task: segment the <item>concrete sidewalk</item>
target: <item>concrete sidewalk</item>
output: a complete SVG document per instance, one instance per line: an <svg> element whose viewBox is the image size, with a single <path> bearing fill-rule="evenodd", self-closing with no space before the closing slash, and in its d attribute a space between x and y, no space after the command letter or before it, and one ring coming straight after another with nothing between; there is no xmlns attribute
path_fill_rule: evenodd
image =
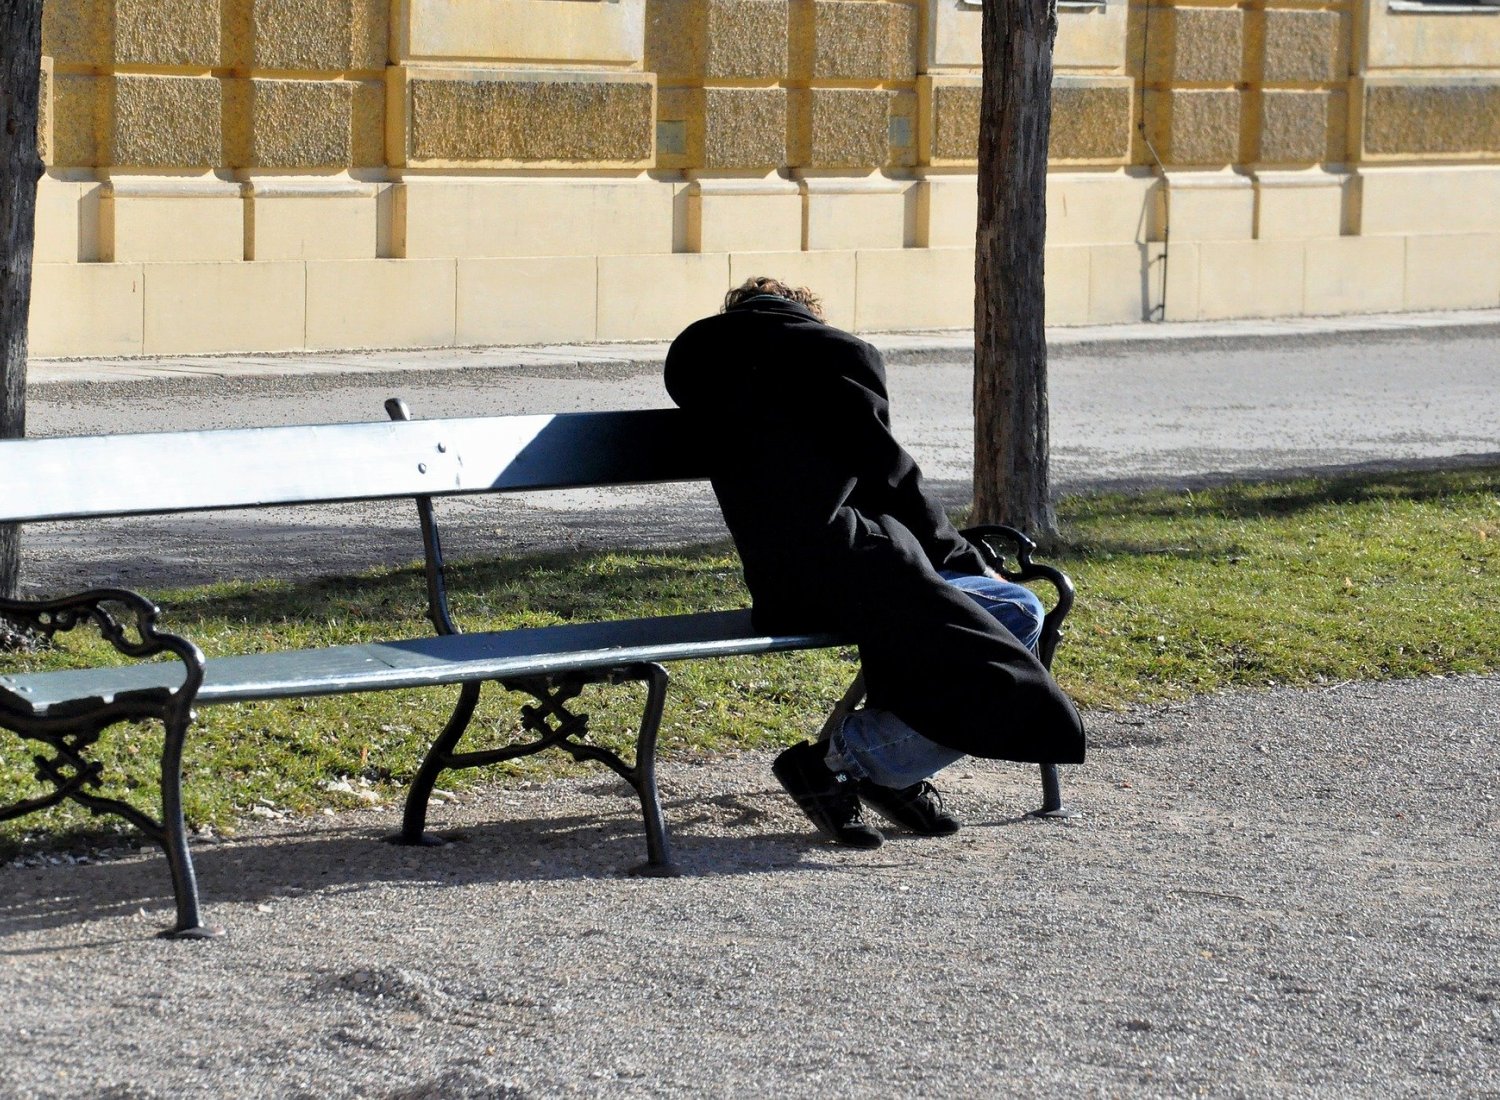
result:
<svg viewBox="0 0 1500 1100"><path fill-rule="evenodd" d="M28 369L28 384L111 382L166 378L352 374L393 371L453 370L467 368L628 366L660 363L665 358L668 342L310 352L149 357L31 360ZM1500 326L1500 309L1204 322L1149 323L1049 328L1047 338L1052 349L1118 344L1148 344L1154 342L1233 341L1491 326ZM972 329L945 329L861 334L895 362L926 358L967 359L973 352Z"/></svg>

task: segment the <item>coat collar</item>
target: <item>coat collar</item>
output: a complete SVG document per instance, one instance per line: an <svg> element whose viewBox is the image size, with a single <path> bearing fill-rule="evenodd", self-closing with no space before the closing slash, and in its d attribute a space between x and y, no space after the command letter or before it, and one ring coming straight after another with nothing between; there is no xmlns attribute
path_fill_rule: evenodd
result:
<svg viewBox="0 0 1500 1100"><path fill-rule="evenodd" d="M743 311L754 312L767 312L787 315L814 321L818 320L810 311L800 304L777 295L761 294L747 299L728 309L725 313L734 313Z"/></svg>

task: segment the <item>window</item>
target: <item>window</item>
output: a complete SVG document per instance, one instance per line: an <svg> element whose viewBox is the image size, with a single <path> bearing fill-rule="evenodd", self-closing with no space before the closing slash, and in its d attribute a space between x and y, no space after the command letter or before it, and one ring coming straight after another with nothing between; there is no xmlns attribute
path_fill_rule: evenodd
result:
<svg viewBox="0 0 1500 1100"><path fill-rule="evenodd" d="M1447 13L1452 14L1500 14L1500 0L1390 0L1388 10L1392 12L1403 12L1433 14Z"/></svg>
<svg viewBox="0 0 1500 1100"><path fill-rule="evenodd" d="M1106 9L1108 0L1056 0L1057 11L1101 11ZM963 9L978 9L983 7L985 0L958 0L958 8ZM1480 2L1500 4L1500 0L1480 0Z"/></svg>

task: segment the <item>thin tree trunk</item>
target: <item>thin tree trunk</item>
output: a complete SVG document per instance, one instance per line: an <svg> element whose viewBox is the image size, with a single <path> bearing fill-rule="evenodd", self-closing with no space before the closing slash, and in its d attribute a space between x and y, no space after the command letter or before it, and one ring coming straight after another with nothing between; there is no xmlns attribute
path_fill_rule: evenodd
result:
<svg viewBox="0 0 1500 1100"><path fill-rule="evenodd" d="M1022 528L1043 544L1057 540L1056 520L1050 497L1048 459L1047 349L1045 334L1043 266L1046 220L1045 193L1056 16L1054 0L986 0L983 9L983 87L980 125L978 234L976 243L975 474L974 522L1004 522Z"/></svg>
<svg viewBox="0 0 1500 1100"><path fill-rule="evenodd" d="M36 190L43 167L37 149L41 46L42 0L0 0L0 438L16 438L25 434L25 384ZM0 524L0 596L11 596L16 592L19 570L19 527Z"/></svg>

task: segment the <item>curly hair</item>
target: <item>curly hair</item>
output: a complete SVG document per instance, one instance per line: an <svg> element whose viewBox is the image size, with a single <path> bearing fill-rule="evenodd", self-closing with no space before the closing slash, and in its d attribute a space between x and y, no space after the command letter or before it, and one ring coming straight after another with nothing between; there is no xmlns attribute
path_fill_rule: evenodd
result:
<svg viewBox="0 0 1500 1100"><path fill-rule="evenodd" d="M726 293L721 313L757 296L769 295L783 298L801 305L821 321L825 320L821 297L807 287L790 287L779 280L768 276L755 276Z"/></svg>

